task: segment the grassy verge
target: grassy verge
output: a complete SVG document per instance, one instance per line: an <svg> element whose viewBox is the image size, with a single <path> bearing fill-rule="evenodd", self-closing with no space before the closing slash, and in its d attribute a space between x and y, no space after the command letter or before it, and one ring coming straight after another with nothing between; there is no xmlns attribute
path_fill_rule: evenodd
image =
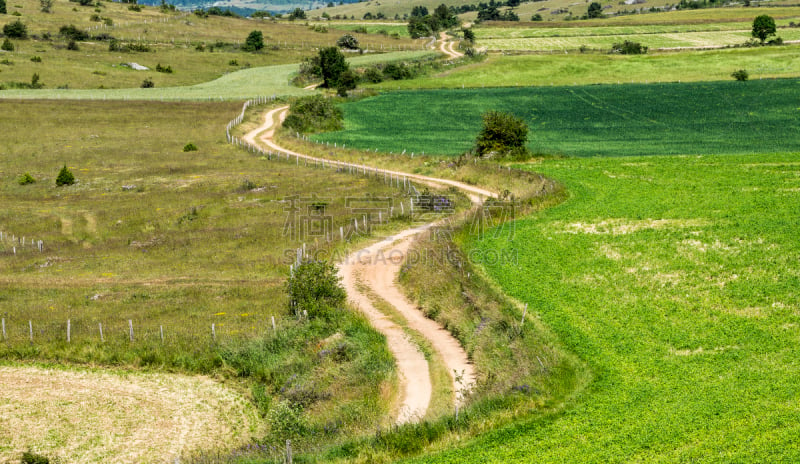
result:
<svg viewBox="0 0 800 464"><path fill-rule="evenodd" d="M794 358L798 337L798 257L796 208L798 191L796 155L671 157L551 160L530 168L563 181L570 192L570 200L518 222L515 240L482 237L468 243L469 249L519 253L519 263L486 263L487 272L512 296L526 302L565 345L589 365L596 376L577 404L560 416L523 421L480 437L466 446L419 459L413 462L531 462L562 462L566 459L587 462L720 462L795 461L800 454L793 438L798 433L797 424L789 418L796 414L798 371Z"/></svg>

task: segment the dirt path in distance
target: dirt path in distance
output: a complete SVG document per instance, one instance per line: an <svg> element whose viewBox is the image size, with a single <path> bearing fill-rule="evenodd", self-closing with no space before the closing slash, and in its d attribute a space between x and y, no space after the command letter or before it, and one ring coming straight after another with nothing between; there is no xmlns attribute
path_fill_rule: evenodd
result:
<svg viewBox="0 0 800 464"><path fill-rule="evenodd" d="M447 55L449 59L456 59L464 56L464 53L459 52L455 49L456 41L451 41L448 37L446 32L442 31L440 34L440 40L439 51Z"/></svg>
<svg viewBox="0 0 800 464"><path fill-rule="evenodd" d="M386 336L388 345L397 362L401 386L400 410L397 419L398 424L419 420L424 416L430 402L432 387L428 365L419 348L408 338L403 329L376 308L367 293L377 295L391 305L406 319L408 327L424 336L441 356L450 375L455 407L463 403L464 396L475 384L475 371L464 349L454 337L436 322L427 318L405 296L396 283L397 276L412 242L417 235L433 227L437 223L430 223L421 226L408 229L369 246L347 257L339 266L342 282L351 301L365 313L375 328ZM265 113L263 124L244 135L243 139L254 145L263 145L272 150L313 161L335 163L335 161L309 156L280 147L274 140L276 120L282 122L288 112L288 107L284 106ZM483 198L494 197L494 193L484 189L455 181L393 171L385 171L392 174L405 176L425 184L441 186L454 186L465 192L476 207L482 203ZM456 374L462 379L456 383ZM362 291L365 286L368 291Z"/></svg>

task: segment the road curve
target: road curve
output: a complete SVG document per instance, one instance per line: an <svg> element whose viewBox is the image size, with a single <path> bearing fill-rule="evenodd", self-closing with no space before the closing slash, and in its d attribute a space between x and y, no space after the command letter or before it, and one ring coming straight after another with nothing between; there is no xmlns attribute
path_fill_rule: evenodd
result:
<svg viewBox="0 0 800 464"><path fill-rule="evenodd" d="M420 350L408 337L401 326L393 322L373 305L373 297L378 296L389 304L406 319L409 328L421 334L440 355L450 374L455 407L461 405L467 392L475 385L475 371L464 349L454 337L436 322L425 317L397 286L396 281L400 268L415 237L437 224L431 223L411 228L371 245L350 255L338 266L342 281L350 299L368 318L373 326L387 338L387 343L397 362L401 388L400 406L397 420L398 424L417 421L424 417L430 402L432 387L428 364ZM313 161L335 163L336 161L310 156L281 147L274 140L275 120L283 121L288 113L288 105L270 110L264 114L264 121L259 127L250 131L243 137L249 144L265 146L272 150ZM475 205L480 205L484 198L496 196L493 192L456 181L388 170L387 174L399 175L430 185L457 187L465 192Z"/></svg>

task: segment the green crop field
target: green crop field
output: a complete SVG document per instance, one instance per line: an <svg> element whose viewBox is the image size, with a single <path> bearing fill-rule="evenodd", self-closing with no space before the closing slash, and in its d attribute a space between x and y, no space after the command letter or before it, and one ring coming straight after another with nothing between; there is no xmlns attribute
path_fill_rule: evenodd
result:
<svg viewBox="0 0 800 464"><path fill-rule="evenodd" d="M528 146L535 152L587 156L740 153L794 151L800 148L797 101L785 97L800 90L800 82L794 79L741 82L724 82L677 84L482 89L394 92L342 106L346 120L344 131L316 135L316 139L393 153L408 152L456 155L469 150L480 129L482 112L492 109L509 111L524 119L530 127Z"/></svg>
<svg viewBox="0 0 800 464"><path fill-rule="evenodd" d="M527 167L563 182L571 195L567 202L518 222L512 240L483 239L470 244L476 249L519 254L518 265L487 264L488 271L511 295L527 303L592 370L593 381L568 410L557 415L540 415L477 439L466 446L413 462L609 462L797 462L800 458L798 414L800 410L798 347L800 343L800 220L800 154L788 154L606 158L550 160Z"/></svg>

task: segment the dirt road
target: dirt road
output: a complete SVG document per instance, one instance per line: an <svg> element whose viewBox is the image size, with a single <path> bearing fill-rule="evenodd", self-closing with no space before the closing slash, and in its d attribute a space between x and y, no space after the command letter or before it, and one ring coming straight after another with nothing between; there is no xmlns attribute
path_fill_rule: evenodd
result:
<svg viewBox="0 0 800 464"><path fill-rule="evenodd" d="M397 423L411 422L423 418L431 399L432 387L428 364L418 347L405 334L404 328L393 322L377 308L371 298L376 295L389 304L406 319L408 328L421 334L441 356L451 377L454 405L461 405L465 395L475 384L475 371L463 348L454 337L437 323L427 318L405 296L396 283L398 273L410 246L416 236L432 227L436 224L430 223L405 230L350 255L339 267L343 284L351 301L365 313L375 328L386 336L389 347L397 361L401 387L400 410L397 416ZM278 121L283 121L289 109L285 106L266 112L262 125L246 134L243 139L252 144L265 146L273 150L314 161L323 161L323 159L302 154L281 147L274 142L274 129ZM429 185L454 186L464 191L475 205L479 205L484 198L496 196L493 192L455 181L393 171L386 172L396 175L402 175ZM461 379L456 383L456 375Z"/></svg>
<svg viewBox="0 0 800 464"><path fill-rule="evenodd" d="M448 39L447 33L443 31L440 34L440 40L439 51L447 55L450 59L454 59L459 58L464 56L464 54L459 52L455 49L456 41L452 41Z"/></svg>

